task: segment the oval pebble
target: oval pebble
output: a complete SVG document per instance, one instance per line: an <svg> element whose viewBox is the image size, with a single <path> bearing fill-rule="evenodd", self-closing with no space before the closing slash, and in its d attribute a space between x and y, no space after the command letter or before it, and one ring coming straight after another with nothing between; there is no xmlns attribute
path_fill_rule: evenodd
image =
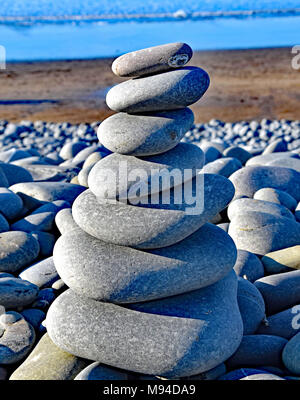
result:
<svg viewBox="0 0 300 400"><path fill-rule="evenodd" d="M16 218L21 211L23 207L23 203L22 199L10 190L6 188L0 187L0 211L3 215L3 216L9 220L12 220Z"/></svg>
<svg viewBox="0 0 300 400"><path fill-rule="evenodd" d="M115 59L112 65L112 70L114 74L123 77L129 77L142 76L165 71L183 66L191 59L193 52L189 45L185 43L178 42L176 43L170 43L166 44L143 49L136 51L127 53Z"/></svg>
<svg viewBox="0 0 300 400"><path fill-rule="evenodd" d="M139 113L180 109L190 105L199 100L204 94L208 88L209 84L209 76L203 69L195 67L184 67L171 71L141 78L128 80L115 86L107 92L106 101L108 107L115 111L131 113Z"/></svg>
<svg viewBox="0 0 300 400"><path fill-rule="evenodd" d="M109 367L102 364L98 362L94 362L87 367L78 374L74 379L75 380L127 380L128 378L126 371L122 371L115 368Z"/></svg>
<svg viewBox="0 0 300 400"><path fill-rule="evenodd" d="M300 270L288 272L267 276L258 280L254 283L261 293L265 301L267 315L271 315L288 308L296 304L300 304Z"/></svg>
<svg viewBox="0 0 300 400"><path fill-rule="evenodd" d="M0 271L7 272L14 272L27 265L34 260L35 260L39 253L40 249L38 241L34 237L27 233L18 231L12 231L8 232L0 233L0 246L1 250L0 257Z"/></svg>
<svg viewBox="0 0 300 400"><path fill-rule="evenodd" d="M124 113L118 113L104 120L100 125L98 129L98 137L100 141L105 147L114 152L122 154L138 156L148 156L163 153L175 147L179 142L187 131L192 127L194 120L193 112L188 107L180 110L165 112L158 112L145 115L132 115Z"/></svg>
<svg viewBox="0 0 300 400"><path fill-rule="evenodd" d="M4 331L0 338L0 364L6 365L13 364L20 361L25 358L30 351L34 343L35 339L35 332L32 326L26 322L24 318L20 314L13 312L7 312L6 314L2 314L0 318L0 325L4 330ZM14 318L8 323L3 323L3 317L7 316L13 316Z"/></svg>

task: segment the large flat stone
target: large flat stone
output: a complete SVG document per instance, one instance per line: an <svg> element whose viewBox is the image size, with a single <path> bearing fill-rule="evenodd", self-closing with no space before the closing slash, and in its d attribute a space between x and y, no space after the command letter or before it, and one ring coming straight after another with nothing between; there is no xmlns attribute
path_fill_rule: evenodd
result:
<svg viewBox="0 0 300 400"><path fill-rule="evenodd" d="M91 191L98 197L112 199L136 198L139 193L138 186L144 192L153 194L158 193L162 190L168 190L170 187L175 186L189 180L199 172L203 166L204 162L204 156L202 151L196 146L191 144L181 143L174 148L162 154L141 158L114 153L97 162L90 172L88 178L88 185ZM170 179L171 172L179 173L178 178ZM186 174L186 170L190 170L190 174ZM157 179L157 184L154 183Z"/></svg>
<svg viewBox="0 0 300 400"><path fill-rule="evenodd" d="M232 240L222 229L210 224L206 224L197 231L177 244L159 249L146 252L128 247L105 243L87 234L79 228L62 235L56 243L54 251L54 262L60 276L69 287L80 295L96 299L119 303L126 303L149 300L175 295L210 285L222 278L232 269L236 258L236 249Z"/></svg>
<svg viewBox="0 0 300 400"><path fill-rule="evenodd" d="M187 237L213 218L218 212L225 208L234 195L233 186L228 179L219 175L207 174L200 174L197 178L198 185L192 185L197 194L197 200L189 204L183 200L180 204L174 204L174 199L170 198L170 204L161 203L136 206L126 204L119 202L97 199L91 191L87 190L78 197L73 205L72 212L75 222L85 231L91 235L106 242L121 245L147 249L169 246Z"/></svg>
<svg viewBox="0 0 300 400"><path fill-rule="evenodd" d="M239 345L242 338L242 322L236 299L237 293L237 279L233 270L224 278L210 287L162 300L132 305L135 310L122 307L114 304L97 301L80 297L69 289L55 300L48 312L46 322L49 335L56 345L72 354L126 370L152 375L171 377L188 376L197 374L214 368L232 355Z"/></svg>
<svg viewBox="0 0 300 400"><path fill-rule="evenodd" d="M106 101L108 107L115 111L131 113L140 113L156 111L180 109L190 105L196 102L201 98L208 88L209 84L209 76L203 69L195 67L184 67L176 70L136 79L132 79L121 83L115 86L107 92Z"/></svg>

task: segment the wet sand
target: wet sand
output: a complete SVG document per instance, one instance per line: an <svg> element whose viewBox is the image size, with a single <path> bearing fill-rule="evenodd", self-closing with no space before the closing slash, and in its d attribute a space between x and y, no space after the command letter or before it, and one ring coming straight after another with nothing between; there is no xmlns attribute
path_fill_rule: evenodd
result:
<svg viewBox="0 0 300 400"><path fill-rule="evenodd" d="M191 107L195 114L195 122L206 122L213 118L228 121L272 119L300 119L300 70L294 70L291 65L292 56L290 48L196 52L190 64L204 68L209 73L211 80L211 85L204 97L196 104ZM111 86L124 80L113 75L110 68L113 59L97 59L92 60L21 63L15 63L7 64L7 70L0 70L0 119L5 119L16 122L23 120L40 120L56 122L66 121L74 123L100 121L112 113L105 104L105 94Z"/></svg>

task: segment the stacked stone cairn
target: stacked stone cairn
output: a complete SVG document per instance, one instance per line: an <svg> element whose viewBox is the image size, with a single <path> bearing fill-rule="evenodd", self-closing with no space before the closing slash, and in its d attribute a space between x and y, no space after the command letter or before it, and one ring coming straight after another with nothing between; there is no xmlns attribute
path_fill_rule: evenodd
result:
<svg viewBox="0 0 300 400"><path fill-rule="evenodd" d="M201 172L204 162L204 153L197 145L179 142L194 123L193 112L187 107L200 99L209 87L209 75L200 68L184 65L192 58L192 50L187 44L173 43L125 54L114 61L112 68L115 75L132 78L112 88L107 95L107 104L113 110L118 112L101 123L98 132L99 141L113 153L95 163L88 177L89 188L78 196L73 204L72 213L75 222L72 229L66 229L56 243L54 250L54 263L60 276L69 288L52 303L47 315L46 324L49 337L60 349L79 357L132 373L169 378L193 376L216 368L235 353L242 339L243 324L237 301L237 277L233 269L237 255L235 244L225 231L210 223L227 206L234 196L234 186L225 176ZM190 197L179 195L178 187L190 189ZM198 208L190 203L191 198L199 198ZM183 176L183 185L178 185L177 177Z"/></svg>

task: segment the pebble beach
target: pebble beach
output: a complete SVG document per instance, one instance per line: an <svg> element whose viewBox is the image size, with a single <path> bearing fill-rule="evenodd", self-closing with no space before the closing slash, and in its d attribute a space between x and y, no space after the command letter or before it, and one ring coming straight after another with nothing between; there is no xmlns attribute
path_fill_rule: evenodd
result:
<svg viewBox="0 0 300 400"><path fill-rule="evenodd" d="M0 120L0 380L300 380L300 120L265 118L232 122L215 119L198 123L190 106L205 99L212 79L205 69L193 65L193 51L187 43L173 43L124 55L113 61L112 70L121 82L107 91L106 102L112 113L107 119L79 123L20 120L16 121ZM187 212L189 204L185 197L178 202L176 184L172 181L157 189L153 184L157 170L191 172L182 184L190 186L193 198L199 194L204 203L196 213ZM113 177L120 177L126 168L126 175L142 171L139 181L113 187ZM157 203L146 202L150 195L157 196ZM162 193L169 191L169 201L165 202Z"/></svg>

